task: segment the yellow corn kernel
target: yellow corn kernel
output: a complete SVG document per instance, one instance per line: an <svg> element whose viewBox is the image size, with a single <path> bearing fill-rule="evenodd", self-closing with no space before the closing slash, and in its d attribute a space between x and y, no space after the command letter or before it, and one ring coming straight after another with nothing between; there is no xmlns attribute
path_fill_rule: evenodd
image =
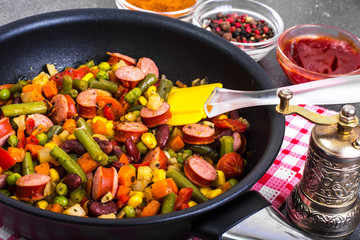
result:
<svg viewBox="0 0 360 240"><path fill-rule="evenodd" d="M226 181L226 179L223 171L220 170L216 170L217 174L217 178L216 179L212 184L214 187L218 187L225 183Z"/></svg>
<svg viewBox="0 0 360 240"><path fill-rule="evenodd" d="M189 207L193 207L194 206L198 204L194 201L189 201L188 203Z"/></svg>
<svg viewBox="0 0 360 240"><path fill-rule="evenodd" d="M138 100L142 106L146 106L147 104L147 100L144 96L140 96Z"/></svg>
<svg viewBox="0 0 360 240"><path fill-rule="evenodd" d="M44 209L48 206L48 202L44 200L42 200L37 202L36 203L35 205L37 208Z"/></svg>
<svg viewBox="0 0 360 240"><path fill-rule="evenodd" d="M129 197L138 196L142 198L144 197L144 193L141 191L132 191L129 193Z"/></svg>
<svg viewBox="0 0 360 240"><path fill-rule="evenodd" d="M55 142L49 142L45 144L44 147L46 148L53 149L54 146L58 146L57 145Z"/></svg>
<svg viewBox="0 0 360 240"><path fill-rule="evenodd" d="M144 95L147 99L148 98L153 94L156 93L157 89L155 86L151 86L145 91Z"/></svg>
<svg viewBox="0 0 360 240"><path fill-rule="evenodd" d="M19 200L16 196L11 196L12 199Z"/></svg>
<svg viewBox="0 0 360 240"><path fill-rule="evenodd" d="M76 138L74 134L70 134L67 139L68 140L72 140L76 139Z"/></svg>
<svg viewBox="0 0 360 240"><path fill-rule="evenodd" d="M162 105L162 101L159 95L160 94L154 93L149 96L148 101L146 107L150 109L151 110L155 111Z"/></svg>
<svg viewBox="0 0 360 240"><path fill-rule="evenodd" d="M106 124L108 120L106 118L98 116L94 117L92 120L92 124L93 124L97 121L99 120Z"/></svg>
<svg viewBox="0 0 360 240"><path fill-rule="evenodd" d="M106 124L106 128L108 135L109 137L110 135L110 137L115 135L114 126L114 125L113 121L108 121Z"/></svg>
<svg viewBox="0 0 360 240"><path fill-rule="evenodd" d="M155 169L153 172L153 176L152 181L154 182L158 182L156 181L162 180L166 178L166 173L164 169Z"/></svg>
<svg viewBox="0 0 360 240"><path fill-rule="evenodd" d="M94 75L93 74L89 72L90 73L88 73L81 79L87 81L91 79L92 78L94 78Z"/></svg>
<svg viewBox="0 0 360 240"><path fill-rule="evenodd" d="M52 168L51 168L49 172L50 173L51 181L55 183L58 183L60 179L60 178L59 174L56 169Z"/></svg>
<svg viewBox="0 0 360 240"><path fill-rule="evenodd" d="M132 122L136 121L137 117L134 113L130 112L125 115L125 120L131 122Z"/></svg>
<svg viewBox="0 0 360 240"><path fill-rule="evenodd" d="M151 133L144 133L143 135L142 133L141 139L144 144L145 144L148 149L154 149L156 147L157 143L155 136Z"/></svg>
<svg viewBox="0 0 360 240"><path fill-rule="evenodd" d="M133 111L133 113L138 119L140 116L140 111Z"/></svg>
<svg viewBox="0 0 360 240"><path fill-rule="evenodd" d="M205 196L209 199L212 199L220 195L221 193L222 195L222 190L220 189L213 189L215 190L211 190L208 192L207 193Z"/></svg>
<svg viewBox="0 0 360 240"><path fill-rule="evenodd" d="M228 119L228 116L224 114L221 115L221 117L220 115L218 119Z"/></svg>
<svg viewBox="0 0 360 240"><path fill-rule="evenodd" d="M207 187L201 187L200 190L202 193L202 194L206 196L207 193L212 190L211 188Z"/></svg>
<svg viewBox="0 0 360 240"><path fill-rule="evenodd" d="M131 197L130 198L127 203L128 206L131 206L135 208L141 204L143 200L143 198L141 196L135 195Z"/></svg>

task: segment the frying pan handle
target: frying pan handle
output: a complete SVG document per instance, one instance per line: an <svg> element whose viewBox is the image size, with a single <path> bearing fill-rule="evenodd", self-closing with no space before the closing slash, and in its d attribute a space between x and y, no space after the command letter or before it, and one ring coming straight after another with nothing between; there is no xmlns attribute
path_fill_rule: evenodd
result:
<svg viewBox="0 0 360 240"><path fill-rule="evenodd" d="M262 239L272 240L311 239L317 239L316 236L310 236L306 233L302 232L291 225L283 215L256 191L250 191L222 207L216 209L216 210L206 214L192 224L192 235L203 240L218 239L229 240Z"/></svg>

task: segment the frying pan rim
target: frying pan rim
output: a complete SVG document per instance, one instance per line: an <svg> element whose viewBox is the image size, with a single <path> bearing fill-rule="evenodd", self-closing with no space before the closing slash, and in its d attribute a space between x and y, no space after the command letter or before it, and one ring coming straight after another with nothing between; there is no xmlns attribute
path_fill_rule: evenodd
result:
<svg viewBox="0 0 360 240"><path fill-rule="evenodd" d="M230 54L235 51L238 55L233 59L240 64L251 65L257 69L255 78L261 79L257 84L263 89L274 88L274 86L263 70L252 58L232 44L216 35L191 24L182 22L178 20L149 13L135 12L127 10L109 9L101 8L103 9L80 9L64 10L40 14L22 19L5 25L0 27L0 44L13 36L39 28L59 24L70 21L83 21L111 19L112 20L122 19L122 15L127 16L134 20L148 21L154 23L159 23L167 28L183 31L199 39L208 39L207 44L214 45ZM277 153L280 148L285 129L285 122L284 117L278 115L273 108L266 107L270 113L272 130L277 134L270 134L271 138L269 141L271 146L267 148L263 155L267 161L259 161L251 172L248 173L239 183L239 184L228 192L221 195L216 198L180 212L168 213L165 218L163 214L146 218L124 219L117 221L107 219L87 218L82 218L61 214L59 214L29 206L6 196L0 196L0 203L24 212L54 221L65 221L72 224L83 224L100 226L116 226L123 225L132 226L159 223L164 223L169 220L174 221L182 220L199 215L232 200L251 188L255 182L250 179L258 179L263 176L274 160L276 156L272 153L275 149ZM231 195L237 189L238 193Z"/></svg>

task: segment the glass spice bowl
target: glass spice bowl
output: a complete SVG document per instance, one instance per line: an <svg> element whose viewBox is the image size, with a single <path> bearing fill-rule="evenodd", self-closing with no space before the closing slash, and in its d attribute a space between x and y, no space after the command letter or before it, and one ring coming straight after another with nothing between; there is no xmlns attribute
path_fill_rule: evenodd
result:
<svg viewBox="0 0 360 240"><path fill-rule="evenodd" d="M197 0L195 4L188 8L176 11L170 12L160 12L152 11L140 8L135 6L131 4L125 0L115 0L115 2L118 8L121 9L131 10L138 11L146 12L165 16L181 20L187 22L191 22L193 13L194 11L202 1L203 0Z"/></svg>
<svg viewBox="0 0 360 240"><path fill-rule="evenodd" d="M282 33L278 40L276 51L276 57L285 74L293 84L298 84L323 79L360 74L360 39L349 33L340 29L331 26L310 24L305 24L292 27ZM329 48L339 49L340 53L335 57L327 57L319 58L321 54L312 52L321 50L321 42L316 42L316 48L304 52L308 49L308 45L300 49L299 40L303 40L307 41L315 39L318 41L326 41L331 42L325 46L324 53L329 53ZM336 73L342 65L345 69L349 68L349 64L353 66L354 70L342 73ZM320 72L320 70L324 69L320 74Z"/></svg>
<svg viewBox="0 0 360 240"><path fill-rule="evenodd" d="M237 46L256 61L260 60L268 54L271 50L275 48L277 40L284 29L284 24L282 19L278 13L273 9L266 5L252 0L209 0L202 3L195 9L192 20L192 23L197 26L204 28L210 23L210 19L214 19L219 12L221 12L226 15L231 14L235 14L242 15L247 14L248 17L252 17L255 21L263 20L272 28L274 35L268 39L260 42L246 43L231 41L230 42Z"/></svg>

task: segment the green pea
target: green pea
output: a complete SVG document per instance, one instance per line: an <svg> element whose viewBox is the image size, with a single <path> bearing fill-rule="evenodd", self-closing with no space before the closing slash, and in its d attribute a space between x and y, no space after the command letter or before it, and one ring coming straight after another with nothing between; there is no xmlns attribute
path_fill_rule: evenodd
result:
<svg viewBox="0 0 360 240"><path fill-rule="evenodd" d="M53 203L57 203L61 205L63 207L67 206L68 202L68 199L64 196L56 196L53 201Z"/></svg>
<svg viewBox="0 0 360 240"><path fill-rule="evenodd" d="M21 175L17 173L12 173L14 174L9 175L6 180L7 180L8 185L10 186L14 186L16 185L16 181L23 176L21 176Z"/></svg>
<svg viewBox="0 0 360 240"><path fill-rule="evenodd" d="M228 181L231 187L235 186L238 182L238 180L233 178L229 179Z"/></svg>
<svg viewBox="0 0 360 240"><path fill-rule="evenodd" d="M97 73L96 77L99 79L104 79L108 80L109 79L109 75L106 71L102 70L101 70Z"/></svg>
<svg viewBox="0 0 360 240"><path fill-rule="evenodd" d="M9 90L7 89L1 89L0 92L0 100L8 100L10 98L11 94Z"/></svg>
<svg viewBox="0 0 360 240"><path fill-rule="evenodd" d="M10 191L9 191L5 189L0 189L0 193L4 194L8 196L10 196L11 195Z"/></svg>
<svg viewBox="0 0 360 240"><path fill-rule="evenodd" d="M104 70L105 71L110 70L110 68L111 68L109 63L107 62L101 62L98 66L98 67L100 70Z"/></svg>
<svg viewBox="0 0 360 240"><path fill-rule="evenodd" d="M12 147L16 147L18 143L19 140L18 139L16 135L12 135L7 139L7 143Z"/></svg>
<svg viewBox="0 0 360 240"><path fill-rule="evenodd" d="M137 215L135 215L135 210L133 206L125 206L123 209L125 213L125 217L128 218L133 218Z"/></svg>
<svg viewBox="0 0 360 240"><path fill-rule="evenodd" d="M43 133L41 133L36 136L36 137L39 141L39 145L45 145L47 143L48 139L47 134Z"/></svg>
<svg viewBox="0 0 360 240"><path fill-rule="evenodd" d="M168 149L168 154L169 152L170 157L175 157L176 158L177 157L177 153L172 149Z"/></svg>
<svg viewBox="0 0 360 240"><path fill-rule="evenodd" d="M13 173L13 172L9 170L6 171L2 173L8 175L14 174Z"/></svg>
<svg viewBox="0 0 360 240"><path fill-rule="evenodd" d="M71 198L74 202L79 203L81 202L86 195L86 192L82 189L77 189L73 191L70 195Z"/></svg>
<svg viewBox="0 0 360 240"><path fill-rule="evenodd" d="M136 146L141 154L146 154L148 150L145 144L141 141L137 143Z"/></svg>
<svg viewBox="0 0 360 240"><path fill-rule="evenodd" d="M183 164L184 163L184 159L182 154L178 153L177 156L177 162L181 164Z"/></svg>
<svg viewBox="0 0 360 240"><path fill-rule="evenodd" d="M66 196L68 192L68 190L67 185L61 182L57 184L55 188L56 193L61 196Z"/></svg>

